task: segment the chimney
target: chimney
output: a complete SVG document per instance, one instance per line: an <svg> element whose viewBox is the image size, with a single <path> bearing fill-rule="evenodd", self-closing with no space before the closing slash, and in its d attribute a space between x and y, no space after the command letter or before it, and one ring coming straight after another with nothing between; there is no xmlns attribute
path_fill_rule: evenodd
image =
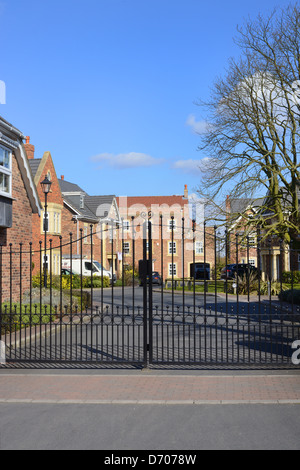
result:
<svg viewBox="0 0 300 470"><path fill-rule="evenodd" d="M64 180L64 175L61 175L61 180Z"/></svg>
<svg viewBox="0 0 300 470"><path fill-rule="evenodd" d="M188 188L186 184L184 187L184 198L188 199Z"/></svg>
<svg viewBox="0 0 300 470"><path fill-rule="evenodd" d="M26 143L24 145L28 159L34 159L35 147L34 145L30 144L30 138L28 135L26 138Z"/></svg>

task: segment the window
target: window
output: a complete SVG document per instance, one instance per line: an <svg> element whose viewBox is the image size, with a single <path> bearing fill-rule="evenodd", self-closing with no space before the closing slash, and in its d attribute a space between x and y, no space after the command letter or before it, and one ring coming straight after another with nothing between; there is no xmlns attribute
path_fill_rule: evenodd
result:
<svg viewBox="0 0 300 470"><path fill-rule="evenodd" d="M176 223L175 219L171 219L170 221L169 219L168 226L169 230L171 231L173 230L171 229L176 230Z"/></svg>
<svg viewBox="0 0 300 470"><path fill-rule="evenodd" d="M124 231L129 231L130 229L130 224L129 220L125 220L124 219L123 224Z"/></svg>
<svg viewBox="0 0 300 470"><path fill-rule="evenodd" d="M123 250L124 254L129 254L130 250L130 246L129 242L123 242Z"/></svg>
<svg viewBox="0 0 300 470"><path fill-rule="evenodd" d="M177 274L177 267L175 263L171 264L173 263L169 263L169 276L176 276Z"/></svg>
<svg viewBox="0 0 300 470"><path fill-rule="evenodd" d="M204 250L203 249L203 242L201 241L196 241L195 244L195 253L198 254L203 254Z"/></svg>
<svg viewBox="0 0 300 470"><path fill-rule="evenodd" d="M60 274L60 255L58 254L53 254L53 274L57 275Z"/></svg>
<svg viewBox="0 0 300 470"><path fill-rule="evenodd" d="M60 213L56 212L54 212L54 216L53 214L54 220L53 233L60 233Z"/></svg>
<svg viewBox="0 0 300 470"><path fill-rule="evenodd" d="M11 178L12 174L11 167L11 152L3 147L0 146L0 194L8 196L11 195Z"/></svg>
<svg viewBox="0 0 300 470"><path fill-rule="evenodd" d="M176 242L169 242L169 254L176 254Z"/></svg>

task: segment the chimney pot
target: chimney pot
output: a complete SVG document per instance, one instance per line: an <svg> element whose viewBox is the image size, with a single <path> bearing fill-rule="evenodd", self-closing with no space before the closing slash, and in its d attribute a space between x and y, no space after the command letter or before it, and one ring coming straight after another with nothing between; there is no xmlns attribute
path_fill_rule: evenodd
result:
<svg viewBox="0 0 300 470"><path fill-rule="evenodd" d="M61 175L61 180L64 180L64 175Z"/></svg>

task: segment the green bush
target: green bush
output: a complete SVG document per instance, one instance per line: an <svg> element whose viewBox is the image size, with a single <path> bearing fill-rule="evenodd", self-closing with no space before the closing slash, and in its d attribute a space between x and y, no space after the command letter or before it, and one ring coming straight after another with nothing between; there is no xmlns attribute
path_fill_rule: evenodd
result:
<svg viewBox="0 0 300 470"><path fill-rule="evenodd" d="M67 275L53 275L50 279L50 274L47 277L47 288L50 288L50 285L54 289L60 289L60 286L63 290L70 289L71 285L71 276ZM34 288L44 286L44 278L42 273L42 279L40 272L38 274L32 277L32 287ZM72 289L81 289L81 279L80 275L72 275ZM82 276L82 288L91 288L92 282L90 276ZM93 287L97 288L102 287L102 281L100 276L93 276ZM103 287L109 287L110 283L109 278L104 276L103 279ZM52 280L51 285L50 284Z"/></svg>
<svg viewBox="0 0 300 470"><path fill-rule="evenodd" d="M91 305L91 293L88 291L82 291L82 302L83 308L92 306ZM80 289L78 290L74 290L73 293L74 296L77 297L77 305L80 306L81 304L81 291Z"/></svg>
<svg viewBox="0 0 300 470"><path fill-rule="evenodd" d="M22 308L20 310L20 304L13 304L11 312L10 314L10 304L6 303L2 304L1 325L1 332L4 333L4 332L17 331L21 329L26 326L37 324L47 324L55 319L55 309L53 306L50 313L50 305L43 305L42 307L38 304L33 306L31 314L29 314L30 310L30 306L28 305L22 304Z"/></svg>
<svg viewBox="0 0 300 470"><path fill-rule="evenodd" d="M300 272L298 271L287 271L282 273L282 281L285 283L289 283L289 284L293 281L294 284L299 283L300 283Z"/></svg>
<svg viewBox="0 0 300 470"><path fill-rule="evenodd" d="M284 302L292 303L296 305L300 305L300 290L298 289L292 290L291 288L280 293L279 296L278 296L281 301L286 301Z"/></svg>

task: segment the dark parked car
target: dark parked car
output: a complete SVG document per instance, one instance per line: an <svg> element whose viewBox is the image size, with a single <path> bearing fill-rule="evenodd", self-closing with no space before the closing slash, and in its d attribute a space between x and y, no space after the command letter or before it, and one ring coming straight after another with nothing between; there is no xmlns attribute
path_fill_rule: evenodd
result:
<svg viewBox="0 0 300 470"><path fill-rule="evenodd" d="M155 284L160 285L162 284L162 280L161 277L158 272L153 272L152 275L152 282L153 286ZM144 285L143 284L143 279L140 279L140 286ZM149 283L149 276L147 276L147 283Z"/></svg>
<svg viewBox="0 0 300 470"><path fill-rule="evenodd" d="M72 274L73 276L76 274L72 273L70 273L72 272L68 269L63 268L61 271L61 274L64 275L70 275Z"/></svg>
<svg viewBox="0 0 300 470"><path fill-rule="evenodd" d="M258 275L258 269L254 266L246 264L230 264L223 268L222 268L220 277L224 280L227 279L229 280L236 279L236 277L239 277L253 273L257 275Z"/></svg>

